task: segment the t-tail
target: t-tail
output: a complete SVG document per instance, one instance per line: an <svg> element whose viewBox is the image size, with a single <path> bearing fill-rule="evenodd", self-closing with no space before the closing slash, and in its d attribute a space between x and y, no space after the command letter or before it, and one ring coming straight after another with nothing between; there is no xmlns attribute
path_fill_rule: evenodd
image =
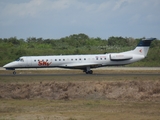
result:
<svg viewBox="0 0 160 120"><path fill-rule="evenodd" d="M146 57L149 49L150 47L151 42L157 38L146 38L148 39L143 39L140 41L135 49L131 51L125 52L124 53L130 54L143 55L141 56Z"/></svg>

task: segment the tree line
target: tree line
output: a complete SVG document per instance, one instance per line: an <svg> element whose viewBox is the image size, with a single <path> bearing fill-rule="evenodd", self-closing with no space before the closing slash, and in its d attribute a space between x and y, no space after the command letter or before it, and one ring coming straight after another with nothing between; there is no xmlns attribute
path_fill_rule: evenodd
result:
<svg viewBox="0 0 160 120"><path fill-rule="evenodd" d="M116 52L120 52L132 49L134 49L138 43L142 38L135 39L130 37L129 38L125 37L116 37L112 36L107 39L102 39L98 37L96 38L89 37L88 35L81 33L79 34L75 34L58 39L46 39L33 37L29 37L26 39L19 39L16 37L4 38L0 38L0 57L1 61L0 62L0 66L2 66L7 63L14 60L19 57L22 56L43 55L57 55L66 54L64 55L71 54L98 54ZM149 52L149 57L142 62L137 63L132 65L136 66L160 66L160 63L157 62L160 60L160 58L156 56L158 56L160 51L159 49L160 47L160 41L158 40L154 40L151 45L151 49ZM153 64L150 63L148 64L147 60L151 62L152 60Z"/></svg>

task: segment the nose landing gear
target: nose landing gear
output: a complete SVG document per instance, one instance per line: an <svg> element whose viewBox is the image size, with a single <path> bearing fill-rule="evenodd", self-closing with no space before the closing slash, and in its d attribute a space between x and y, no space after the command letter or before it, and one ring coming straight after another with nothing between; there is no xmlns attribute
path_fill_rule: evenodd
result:
<svg viewBox="0 0 160 120"><path fill-rule="evenodd" d="M16 75L16 71L13 71L13 75Z"/></svg>

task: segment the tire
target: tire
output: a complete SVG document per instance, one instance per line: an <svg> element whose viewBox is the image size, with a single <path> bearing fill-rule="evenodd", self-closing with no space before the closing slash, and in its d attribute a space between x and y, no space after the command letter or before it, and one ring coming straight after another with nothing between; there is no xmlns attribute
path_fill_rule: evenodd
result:
<svg viewBox="0 0 160 120"><path fill-rule="evenodd" d="M13 71L13 75L16 75L16 71Z"/></svg>

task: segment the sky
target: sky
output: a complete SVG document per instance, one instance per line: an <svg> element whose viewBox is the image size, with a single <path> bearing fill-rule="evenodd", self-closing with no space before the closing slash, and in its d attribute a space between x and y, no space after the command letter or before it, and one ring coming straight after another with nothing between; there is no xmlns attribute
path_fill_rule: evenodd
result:
<svg viewBox="0 0 160 120"><path fill-rule="evenodd" d="M127 37L138 38L147 37L145 38L154 37L160 39L160 0L0 0L0 38L7 38L14 37L21 38L25 39L29 37L34 37L39 38L41 37L45 39L57 39L75 34L83 33L89 36L94 38L99 37L103 39L107 39L112 36L119 37Z"/></svg>

